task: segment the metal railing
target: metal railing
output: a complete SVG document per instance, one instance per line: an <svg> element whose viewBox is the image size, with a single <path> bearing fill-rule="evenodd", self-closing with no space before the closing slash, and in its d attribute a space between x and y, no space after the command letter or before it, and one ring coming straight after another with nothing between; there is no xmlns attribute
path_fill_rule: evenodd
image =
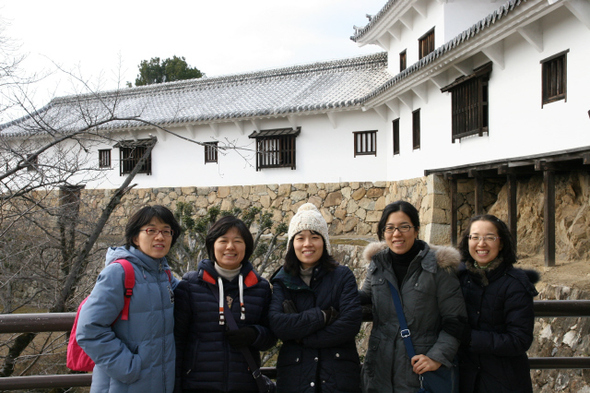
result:
<svg viewBox="0 0 590 393"><path fill-rule="evenodd" d="M76 313L45 313L41 314L0 314L0 333L17 333L42 332L69 331L73 324ZM90 386L91 380L91 374L77 374L24 376L0 378L0 390L36 389L41 388L60 388ZM534 301L535 317L590 317L590 300L554 300L550 301ZM590 369L590 357L531 357L529 361L531 369ZM276 370L273 366L260 368L264 374L272 378L276 378Z"/></svg>

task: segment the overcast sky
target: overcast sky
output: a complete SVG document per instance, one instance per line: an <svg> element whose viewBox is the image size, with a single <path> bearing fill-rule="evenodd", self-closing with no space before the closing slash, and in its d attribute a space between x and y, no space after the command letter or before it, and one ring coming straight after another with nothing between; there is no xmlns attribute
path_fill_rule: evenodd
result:
<svg viewBox="0 0 590 393"><path fill-rule="evenodd" d="M3 34L20 45L20 52L28 56L22 66L28 74L55 71L55 64L78 75L100 90L116 89L119 82L123 87L127 81L135 82L140 61L156 57L163 59L176 55L185 57L189 65L198 68L209 77L351 57L381 51L376 45L360 47L350 40L354 25L361 27L368 23L366 14L375 15L385 4L387 0L169 0L165 1L109 0L94 2L75 0L0 0L0 14L5 26ZM43 105L50 97L75 93L65 74L57 72L37 87L35 97L38 105Z"/></svg>

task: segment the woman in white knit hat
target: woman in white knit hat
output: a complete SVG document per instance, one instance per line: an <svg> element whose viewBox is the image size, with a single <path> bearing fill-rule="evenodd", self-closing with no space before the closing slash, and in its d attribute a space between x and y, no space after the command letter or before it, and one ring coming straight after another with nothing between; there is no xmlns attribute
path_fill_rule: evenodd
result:
<svg viewBox="0 0 590 393"><path fill-rule="evenodd" d="M277 361L277 393L292 392L360 392L360 364L355 342L355 337L361 326L362 312L355 277L348 267L339 265L330 254L331 250L327 224L317 208L311 202L301 206L291 221L288 232L288 248L283 266L272 279L273 295L269 313L270 327L283 343Z"/></svg>

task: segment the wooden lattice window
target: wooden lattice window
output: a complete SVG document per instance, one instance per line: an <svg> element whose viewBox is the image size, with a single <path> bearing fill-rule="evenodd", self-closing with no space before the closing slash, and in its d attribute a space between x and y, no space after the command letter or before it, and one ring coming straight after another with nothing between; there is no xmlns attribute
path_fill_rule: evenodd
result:
<svg viewBox="0 0 590 393"><path fill-rule="evenodd" d="M541 61L542 67L542 105L560 100L566 100L567 76L567 54L569 50L564 51Z"/></svg>
<svg viewBox="0 0 590 393"><path fill-rule="evenodd" d="M400 154L400 150L399 129L399 122L400 118L393 120L392 124L393 134L393 154L396 155Z"/></svg>
<svg viewBox="0 0 590 393"><path fill-rule="evenodd" d="M358 155L372 155L376 156L377 140L376 135L378 131L375 130L371 131L353 132L354 138L354 158Z"/></svg>
<svg viewBox="0 0 590 393"><path fill-rule="evenodd" d="M413 149L415 150L420 148L421 121L420 116L420 109L418 109L414 111L413 110L412 115L413 145Z"/></svg>
<svg viewBox="0 0 590 393"><path fill-rule="evenodd" d="M36 172L38 169L38 155L28 155L26 161L27 159L26 169L27 167L27 172Z"/></svg>
<svg viewBox="0 0 590 393"><path fill-rule="evenodd" d="M490 62L474 70L473 74L459 78L449 85L441 89L442 92L450 92L452 95L452 142L467 136L476 135L483 136L483 134L489 132L489 126L488 83L492 69L492 63Z"/></svg>
<svg viewBox="0 0 590 393"><path fill-rule="evenodd" d="M99 168L110 168L111 166L111 149L103 149L98 151L99 159Z"/></svg>
<svg viewBox="0 0 590 393"><path fill-rule="evenodd" d="M302 129L299 127L295 129L291 128L278 129L255 131L248 137L256 140L256 171L266 168L276 168L287 167L293 170L296 169L296 138Z"/></svg>
<svg viewBox="0 0 590 393"><path fill-rule="evenodd" d="M419 60L426 56L430 53L434 51L435 47L435 40L434 27L431 30L421 37L419 39Z"/></svg>
<svg viewBox="0 0 590 393"><path fill-rule="evenodd" d="M119 148L120 154L120 175L130 174L134 168L138 163L151 145L156 142L155 138L148 139L133 141L122 141L116 144L114 147ZM144 174L151 175L152 163L152 153L150 152L146 160L142 164L138 172Z"/></svg>
<svg viewBox="0 0 590 393"><path fill-rule="evenodd" d="M407 50L403 50L399 55L400 59L400 72L406 69L407 67Z"/></svg>
<svg viewBox="0 0 590 393"><path fill-rule="evenodd" d="M204 148L205 164L210 163L217 163L218 161L218 142L208 142L204 143Z"/></svg>

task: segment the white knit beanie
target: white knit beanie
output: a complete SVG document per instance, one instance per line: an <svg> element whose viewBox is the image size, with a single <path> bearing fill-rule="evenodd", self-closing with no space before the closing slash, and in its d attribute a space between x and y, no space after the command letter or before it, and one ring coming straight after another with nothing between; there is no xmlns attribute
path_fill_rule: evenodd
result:
<svg viewBox="0 0 590 393"><path fill-rule="evenodd" d="M300 232L306 230L314 231L320 234L323 238L328 253L331 254L331 246L329 240L328 227L325 220L317 208L311 203L306 203L300 206L295 216L291 220L288 232L288 245L290 245L295 235Z"/></svg>

